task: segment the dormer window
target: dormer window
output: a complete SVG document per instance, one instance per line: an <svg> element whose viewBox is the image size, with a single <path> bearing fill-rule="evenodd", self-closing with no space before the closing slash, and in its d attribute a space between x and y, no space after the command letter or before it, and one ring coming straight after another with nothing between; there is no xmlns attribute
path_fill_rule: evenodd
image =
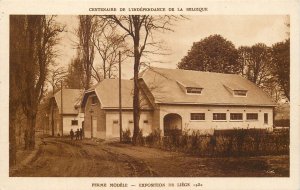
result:
<svg viewBox="0 0 300 190"><path fill-rule="evenodd" d="M235 96L246 96L247 94L247 90L235 90L233 91Z"/></svg>
<svg viewBox="0 0 300 190"><path fill-rule="evenodd" d="M190 81L181 82L177 81L176 81L179 86L183 91L184 92L187 94L192 95L192 94L194 95L198 95L202 94L202 92L203 88L198 84L194 82Z"/></svg>
<svg viewBox="0 0 300 190"><path fill-rule="evenodd" d="M238 84L230 82L231 83L227 83L223 84L226 89L231 93L232 93L233 96L238 97L246 97L247 95L248 90Z"/></svg>
<svg viewBox="0 0 300 190"><path fill-rule="evenodd" d="M186 87L186 93L189 94L201 94L202 92L202 88L190 87Z"/></svg>

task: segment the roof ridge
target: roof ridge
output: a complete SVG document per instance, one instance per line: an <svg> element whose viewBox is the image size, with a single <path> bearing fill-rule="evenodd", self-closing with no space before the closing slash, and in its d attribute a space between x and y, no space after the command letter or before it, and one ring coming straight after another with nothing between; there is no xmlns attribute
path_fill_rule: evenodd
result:
<svg viewBox="0 0 300 190"><path fill-rule="evenodd" d="M165 70L174 70L186 72L195 72L200 73L198 72L203 73L209 73L213 74L228 75L238 75L240 74L230 73L221 73L217 72L205 71L201 71L188 69L184 69L174 68L176 69L170 68L155 67L151 67L152 69Z"/></svg>

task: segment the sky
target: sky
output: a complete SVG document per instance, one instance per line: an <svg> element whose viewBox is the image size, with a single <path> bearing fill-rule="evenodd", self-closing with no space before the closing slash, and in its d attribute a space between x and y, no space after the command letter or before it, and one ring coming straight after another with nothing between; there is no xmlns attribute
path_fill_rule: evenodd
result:
<svg viewBox="0 0 300 190"><path fill-rule="evenodd" d="M154 34L158 41L163 41L164 46L168 48L167 55L149 55L150 63L151 66L170 68L175 68L178 63L187 53L191 49L193 42L197 42L211 35L218 34L222 36L233 43L236 48L243 46L251 46L257 43L263 43L268 46L272 46L272 44L283 41L288 38L289 29L286 25L289 21L289 17L285 15L257 15L253 16L229 15L224 15L188 16L188 19L177 21L172 27L174 32L156 33ZM60 54L56 61L61 66L67 67L71 60L76 55L75 44L77 40L75 34L74 34L78 24L77 16L58 16L56 21L66 26L66 31L61 36L61 42L58 47ZM128 59L122 66L122 78L129 79L133 77L133 59ZM95 61L96 63L100 61L96 56Z"/></svg>

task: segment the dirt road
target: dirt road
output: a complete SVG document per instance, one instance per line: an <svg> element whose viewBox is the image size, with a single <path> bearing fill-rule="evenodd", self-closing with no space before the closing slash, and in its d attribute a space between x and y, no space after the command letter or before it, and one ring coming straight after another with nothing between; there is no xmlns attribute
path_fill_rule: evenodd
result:
<svg viewBox="0 0 300 190"><path fill-rule="evenodd" d="M56 177L60 176L79 177L131 177L135 176L144 177L166 176L171 177L186 177L225 176L289 176L289 160L288 156L274 156L258 157L236 158L202 158L189 156L181 153L169 152L157 149L144 147L135 147L128 145L117 143L113 143L97 142L89 140L77 141L72 141L67 139L55 138L47 138L39 148L36 156L27 166L14 172L11 176L39 176Z"/></svg>

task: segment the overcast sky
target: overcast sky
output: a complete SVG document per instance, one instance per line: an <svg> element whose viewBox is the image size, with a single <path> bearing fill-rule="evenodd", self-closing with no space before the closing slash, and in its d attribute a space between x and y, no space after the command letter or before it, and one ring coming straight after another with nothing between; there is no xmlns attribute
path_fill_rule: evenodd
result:
<svg viewBox="0 0 300 190"><path fill-rule="evenodd" d="M280 16L267 16L265 15L259 16L204 16L189 16L189 20L183 20L179 21L173 26L174 32L161 33L154 36L164 41L165 46L169 48L169 55L160 56L154 55L150 58L154 61L160 61L163 63L155 62L151 63L152 66L171 68L176 68L177 63L187 54L188 50L190 50L193 43L211 35L219 34L234 44L237 49L240 46L250 46L259 43L264 43L268 46L286 39L288 34L289 29L286 25L289 21L289 17L284 15ZM61 35L62 39L59 49L60 51L60 56L57 60L58 64L66 66L70 63L71 58L75 56L76 52L74 48L74 41L77 40L74 34L74 32L78 24L77 16L58 16L57 21L66 25L67 32ZM133 75L133 65L132 60L129 60L123 64L122 73L122 78L131 78ZM96 58L95 62L100 61Z"/></svg>

